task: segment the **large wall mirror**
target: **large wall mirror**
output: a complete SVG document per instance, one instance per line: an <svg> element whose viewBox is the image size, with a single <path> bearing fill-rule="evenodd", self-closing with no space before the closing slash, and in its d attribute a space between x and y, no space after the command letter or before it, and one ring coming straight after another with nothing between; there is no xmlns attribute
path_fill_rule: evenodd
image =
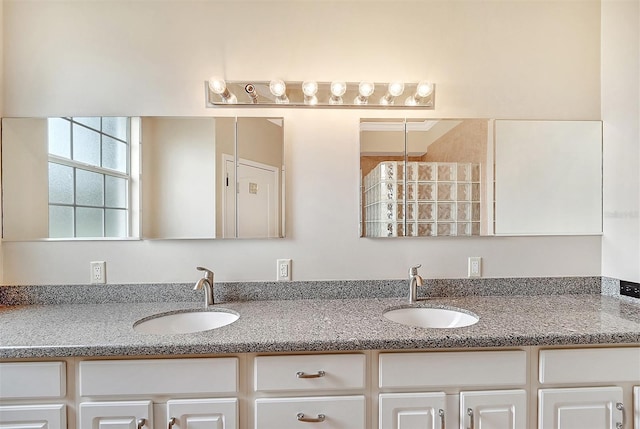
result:
<svg viewBox="0 0 640 429"><path fill-rule="evenodd" d="M282 237L284 233L284 135L282 118L144 117L64 117L60 118L2 118L3 239L11 241L51 239L75 239L264 238Z"/></svg>
<svg viewBox="0 0 640 429"><path fill-rule="evenodd" d="M360 235L364 237L515 235L585 235L602 233L602 123L598 121L526 121L471 119L362 119L360 125L361 212Z"/></svg>

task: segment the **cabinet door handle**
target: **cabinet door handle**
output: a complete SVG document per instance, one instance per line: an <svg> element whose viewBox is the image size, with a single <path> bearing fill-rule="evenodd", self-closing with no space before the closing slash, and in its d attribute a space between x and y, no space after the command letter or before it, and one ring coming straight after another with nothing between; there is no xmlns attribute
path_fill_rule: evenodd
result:
<svg viewBox="0 0 640 429"><path fill-rule="evenodd" d="M137 429L142 429L146 424L146 419L142 418L137 420Z"/></svg>
<svg viewBox="0 0 640 429"><path fill-rule="evenodd" d="M318 414L316 418L305 417L304 413L298 413L296 417L298 421L310 423L320 423L324 421L326 417L324 414Z"/></svg>
<svg viewBox="0 0 640 429"><path fill-rule="evenodd" d="M176 419L175 417L171 417L168 423L168 429L172 429L173 427L176 423Z"/></svg>
<svg viewBox="0 0 640 429"><path fill-rule="evenodd" d="M302 371L300 371L296 372L296 377L299 378L303 379L314 378L320 378L325 376L325 371L321 370L314 374L308 374Z"/></svg>
<svg viewBox="0 0 640 429"><path fill-rule="evenodd" d="M445 422L445 413L443 409L439 409L438 413L440 417L441 423L441 429L446 429Z"/></svg>
<svg viewBox="0 0 640 429"><path fill-rule="evenodd" d="M622 422L617 422L616 425L616 429L623 429L625 426L626 422L626 418L625 411L623 403L618 402L620 403L616 403L616 409L622 412Z"/></svg>
<svg viewBox="0 0 640 429"><path fill-rule="evenodd" d="M468 408L467 410L467 414L469 417L469 419L470 425L468 429L474 429L474 419L473 410L472 408Z"/></svg>

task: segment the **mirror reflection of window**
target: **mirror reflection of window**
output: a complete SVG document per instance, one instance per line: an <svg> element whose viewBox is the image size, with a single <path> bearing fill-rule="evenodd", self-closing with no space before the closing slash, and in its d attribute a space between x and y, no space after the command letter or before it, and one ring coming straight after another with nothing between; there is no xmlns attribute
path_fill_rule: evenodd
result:
<svg viewBox="0 0 640 429"><path fill-rule="evenodd" d="M130 120L126 117L64 117L48 119L48 152L49 238L89 237L116 237L123 238L129 236L130 152Z"/></svg>

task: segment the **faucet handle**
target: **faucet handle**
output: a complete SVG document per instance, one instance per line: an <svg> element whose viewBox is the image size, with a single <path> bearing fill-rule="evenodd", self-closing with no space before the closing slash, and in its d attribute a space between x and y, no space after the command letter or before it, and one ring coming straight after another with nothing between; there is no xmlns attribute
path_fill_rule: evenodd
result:
<svg viewBox="0 0 640 429"><path fill-rule="evenodd" d="M410 268L409 273L410 276L413 276L418 274L418 267L419 269L422 265L420 264L415 266L414 266Z"/></svg>
<svg viewBox="0 0 640 429"><path fill-rule="evenodd" d="M214 275L214 272L206 268L198 266L198 267L195 268L199 271L204 271L204 277L206 277L212 280Z"/></svg>

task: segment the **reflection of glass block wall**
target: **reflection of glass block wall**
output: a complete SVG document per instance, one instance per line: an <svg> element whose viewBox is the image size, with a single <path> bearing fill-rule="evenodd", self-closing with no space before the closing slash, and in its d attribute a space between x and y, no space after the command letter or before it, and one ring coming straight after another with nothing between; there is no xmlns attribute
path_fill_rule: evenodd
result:
<svg viewBox="0 0 640 429"><path fill-rule="evenodd" d="M364 199L365 235L370 237L480 235L480 193L481 179L480 164L466 163L406 162L406 175L404 162L389 161L378 164L364 179Z"/></svg>

